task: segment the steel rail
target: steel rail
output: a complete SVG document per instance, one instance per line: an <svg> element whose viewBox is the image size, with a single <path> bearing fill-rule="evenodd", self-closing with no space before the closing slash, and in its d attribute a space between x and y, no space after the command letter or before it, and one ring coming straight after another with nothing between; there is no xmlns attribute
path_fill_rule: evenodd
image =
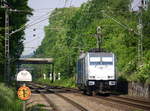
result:
<svg viewBox="0 0 150 111"><path fill-rule="evenodd" d="M109 101L114 102L124 105L128 105L130 107L135 108L141 110L141 109L145 111L149 111L150 107L150 105L149 105L145 104L147 105L141 103L140 104L138 100L138 102L134 100L133 102L131 99L129 100L121 98L113 97L115 96L111 97L112 96L108 97L97 96L95 97L111 102Z"/></svg>
<svg viewBox="0 0 150 111"><path fill-rule="evenodd" d="M88 111L88 109L87 109L81 105L74 101L66 97L61 94L57 93L58 92L51 89L48 89L48 88L38 84L32 83L30 87L36 88L36 90L35 88L36 92L41 93L42 97L47 101L54 110L54 111L58 111L57 106L43 93L42 93L41 89L45 89L45 91L50 92L61 98L66 101L72 105L76 108L80 110L81 111ZM66 89L65 90L66 92Z"/></svg>

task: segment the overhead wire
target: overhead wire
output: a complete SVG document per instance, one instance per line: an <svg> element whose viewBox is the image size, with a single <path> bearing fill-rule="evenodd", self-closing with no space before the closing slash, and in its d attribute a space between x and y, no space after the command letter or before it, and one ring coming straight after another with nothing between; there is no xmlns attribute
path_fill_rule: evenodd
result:
<svg viewBox="0 0 150 111"><path fill-rule="evenodd" d="M35 21L40 19L44 17L45 16L49 16L50 12L48 12L44 14L33 20L31 20L33 21L28 23L32 23L35 22Z"/></svg>
<svg viewBox="0 0 150 111"><path fill-rule="evenodd" d="M15 31L13 31L12 33L9 34L11 35L25 28L26 26L30 26L30 24L26 24L22 26L21 28ZM97 14L102 12L97 12L96 13L94 12L94 13L90 12L90 13L88 12L89 14ZM43 17L42 16L39 17L39 19L35 19L38 20ZM37 22L40 23L41 21L44 21L45 19L40 21L40 22ZM45 18L48 19L49 17ZM49 12L47 14L49 14ZM44 14L45 16L46 14ZM37 24L37 23L34 23ZM34 21L34 22L36 22ZM65 6L65 5L64 5ZM87 12L86 12L87 13ZM32 22L31 22L32 23ZM33 25L33 24L32 24Z"/></svg>
<svg viewBox="0 0 150 111"><path fill-rule="evenodd" d="M127 25L122 23L118 20L108 15L105 15L109 18L110 18L118 24L126 29L132 29ZM30 25L27 27L30 27L41 22L45 20L45 19L44 19L40 21ZM65 0L64 9L66 7L67 3L68 0ZM70 8L71 6L73 0L71 0L70 3ZM102 12L98 12L94 13L94 14L100 13ZM70 39L74 40L75 39L69 38ZM93 13L91 12L92 15ZM124 12L123 10L122 12ZM129 12L128 10L127 12ZM49 18L45 18L47 19ZM35 40L34 38L33 40ZM120 12L121 12L121 11L120 10ZM136 34L137 34L137 33L136 32ZM76 42L77 42L77 41L76 40ZM89 13L89 14L90 14L90 13Z"/></svg>
<svg viewBox="0 0 150 111"><path fill-rule="evenodd" d="M110 18L117 23L126 29L130 29L128 28L130 27L122 23L118 20L117 20L110 16L105 14L105 17L106 15L109 19ZM24 27L28 28L33 26L44 21L48 19L50 17L47 17L43 19L32 24L28 24L24 26ZM53 28L56 29L58 28ZM52 27L51 29L53 29Z"/></svg>
<svg viewBox="0 0 150 111"><path fill-rule="evenodd" d="M65 0L64 9L66 7L68 0Z"/></svg>
<svg viewBox="0 0 150 111"><path fill-rule="evenodd" d="M34 37L36 38L23 42L25 44L30 43L37 39L42 39L38 37Z"/></svg>
<svg viewBox="0 0 150 111"><path fill-rule="evenodd" d="M42 22L48 19L50 17L46 17L48 18L45 18L39 21L32 24L25 24L18 29L14 31L11 31L13 32L8 35L11 35L22 30L26 28L28 28L32 26Z"/></svg>
<svg viewBox="0 0 150 111"><path fill-rule="evenodd" d="M40 9L35 9L32 11L40 11L47 10L45 11L49 10L52 10L56 8L42 8Z"/></svg>
<svg viewBox="0 0 150 111"><path fill-rule="evenodd" d="M70 3L70 8L72 5L73 0L71 0Z"/></svg>
<svg viewBox="0 0 150 111"><path fill-rule="evenodd" d="M111 19L115 22L121 26L125 29L131 31L133 30L133 34L134 32L137 36L138 34L138 32L134 31L132 28L125 24L115 18L111 16L109 16L109 15L103 12L103 14L105 14L105 16Z"/></svg>
<svg viewBox="0 0 150 111"><path fill-rule="evenodd" d="M31 48L36 49L38 47L23 47L26 48Z"/></svg>
<svg viewBox="0 0 150 111"><path fill-rule="evenodd" d="M29 22L31 23L23 26L27 28L28 28L32 26L42 22L48 19L49 17L46 18L41 20L37 22L35 22L35 19L33 22ZM29 41L29 42L25 42L24 44L29 43L31 41L36 40L34 39L38 39L36 38ZM65 6L66 8L67 0L65 0L64 8ZM37 18L36 20L38 20L42 17L43 19L43 14L42 16ZM37 48L36 46L35 50ZM47 14L49 14L48 12ZM44 13L44 15L45 15L45 14ZM33 24L32 25L32 23L33 23ZM21 27L21 29L22 29L22 28Z"/></svg>
<svg viewBox="0 0 150 111"><path fill-rule="evenodd" d="M27 28L31 27L32 26L34 25L37 24L49 18L49 17L40 21L39 21L33 24L27 26ZM31 41L36 40L37 38L33 39L27 42L26 42L24 44L30 43ZM66 7L67 3L68 0L65 0L64 9ZM58 28L49 28L49 29L58 29ZM70 2L70 7L71 7L72 0L71 0L71 2ZM40 18L44 16L42 16ZM60 29L60 28L59 28Z"/></svg>
<svg viewBox="0 0 150 111"><path fill-rule="evenodd" d="M41 20L37 22L33 21L36 23L31 22L31 23L24 26L23 27L29 28L30 27L37 24L42 22L48 19L49 17L46 18ZM118 21L114 19L114 18L107 15L107 17L111 18L112 19L116 22L122 26L127 29L128 27L127 26L122 24ZM65 0L65 2L64 6L65 8L68 0ZM43 18L43 15L41 16L35 20L39 20L42 16ZM49 12L45 14L44 15L48 15L49 13ZM69 2L72 3L72 2L73 1ZM70 6L71 6L71 5L70 4ZM101 13L101 12L100 11L100 13ZM33 23L33 24L32 25L32 23ZM22 28L21 27L21 29L22 29Z"/></svg>

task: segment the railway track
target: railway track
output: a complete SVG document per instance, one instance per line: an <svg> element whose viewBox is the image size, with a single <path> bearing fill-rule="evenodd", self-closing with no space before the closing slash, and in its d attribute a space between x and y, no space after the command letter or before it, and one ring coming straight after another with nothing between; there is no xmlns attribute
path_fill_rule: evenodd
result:
<svg viewBox="0 0 150 111"><path fill-rule="evenodd" d="M47 102L53 107L54 111L57 109L55 105L55 104L46 97L44 93L48 92L51 93L52 93L63 99L72 105L77 108L81 111L88 111L88 110L78 103L62 95L61 93L64 93L69 91L70 92L80 93L81 95L81 92L76 90L76 89L63 88L59 87L54 87L43 85L32 83L31 85L31 89L32 89L36 90L34 91L40 93ZM137 109L146 111L150 111L150 101L146 101L133 98L131 98L123 96L115 96L113 95L105 97L106 96L96 96L98 95L94 96L94 97L99 98L106 101L116 103L123 105L127 105L128 106L132 108L130 109Z"/></svg>
<svg viewBox="0 0 150 111"><path fill-rule="evenodd" d="M48 92L52 93L56 95L66 101L70 104L74 106L74 107L80 111L87 111L89 110L83 107L83 106L78 103L77 103L74 101L66 97L59 93L57 93L60 88L59 88L56 90L53 89L57 87L51 87L51 89L50 89L45 86L44 86L37 84L33 84L33 83L28 86L33 90L34 88L34 92L36 92L40 94L40 96L41 94L43 98L48 102L51 107L52 107L53 111L58 111L59 110L55 104L52 102L54 101L52 101L47 97L45 93ZM72 91L66 88L64 88L66 92L66 89L68 91ZM63 90L62 92L64 92Z"/></svg>
<svg viewBox="0 0 150 111"><path fill-rule="evenodd" d="M140 104L147 105L150 107L150 101L148 100L137 99L132 97L126 96L116 96L116 98L123 99L129 101L135 102Z"/></svg>
<svg viewBox="0 0 150 111"><path fill-rule="evenodd" d="M137 99L129 98L121 96L110 96L106 97L102 96L95 96L98 98L103 99L107 101L115 102L121 104L127 105L127 106L136 108L140 110L149 111L150 111L150 102L146 101L139 100Z"/></svg>

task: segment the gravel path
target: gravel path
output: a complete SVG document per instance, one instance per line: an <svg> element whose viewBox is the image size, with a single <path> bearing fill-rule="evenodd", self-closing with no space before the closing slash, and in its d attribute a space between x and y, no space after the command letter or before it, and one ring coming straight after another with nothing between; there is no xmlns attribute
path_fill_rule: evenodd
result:
<svg viewBox="0 0 150 111"><path fill-rule="evenodd" d="M121 105L117 105L117 103L113 103L91 96L86 96L81 94L75 93L59 93L62 95L74 101L90 111L132 111L130 110L129 110L128 106ZM80 110L62 98L52 93L40 94L33 93L31 97L27 102L27 107L28 109L39 104L43 105L42 107L43 109L47 109L47 111L54 111L55 108L55 111L80 111ZM45 95L45 97L50 101L48 102L45 98L41 95Z"/></svg>
<svg viewBox="0 0 150 111"><path fill-rule="evenodd" d="M54 105L55 103L55 107L56 107L58 111L80 111L80 110L69 103L63 99L54 94L46 94L46 95L53 103Z"/></svg>
<svg viewBox="0 0 150 111"><path fill-rule="evenodd" d="M100 102L93 100L93 97L84 96L80 94L75 94L63 93L63 95L77 102L80 102L81 105L86 108L90 111L124 111L126 110L119 109L109 106L104 105L99 101Z"/></svg>
<svg viewBox="0 0 150 111"><path fill-rule="evenodd" d="M35 106L41 104L39 105L43 105L42 109L45 109L49 111L52 111L52 108L46 100L45 102L45 99L39 94L32 93L31 98L27 101L26 105L27 103L27 109L29 109Z"/></svg>

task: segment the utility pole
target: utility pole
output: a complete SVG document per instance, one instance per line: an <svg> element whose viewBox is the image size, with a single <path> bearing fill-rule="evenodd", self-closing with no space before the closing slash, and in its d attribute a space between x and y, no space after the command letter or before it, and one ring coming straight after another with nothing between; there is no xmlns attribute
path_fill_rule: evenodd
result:
<svg viewBox="0 0 150 111"><path fill-rule="evenodd" d="M144 4L143 0L141 1L142 2L140 7L139 5L139 15L138 19L139 23L137 26L139 36L138 41L138 62L140 65L141 60L142 62L143 52L143 30L142 17L143 4L144 6L143 2Z"/></svg>
<svg viewBox="0 0 150 111"><path fill-rule="evenodd" d="M10 43L9 38L11 35L20 31L26 27L25 25L22 27L16 30L11 32L10 34L9 29L9 13L10 11L15 12L24 12L24 10L16 10L16 9L14 10L12 9L9 3L8 4L6 0L0 0L0 7L5 9L5 59L4 74L4 78L5 82L9 82L11 77L10 74L11 69L10 68L11 59L10 58Z"/></svg>
<svg viewBox="0 0 150 111"><path fill-rule="evenodd" d="M10 48L9 41L9 14L8 16L9 9L10 8L6 7L5 14L5 73L4 71L5 75L5 81L8 82L9 82L10 76L10 53L9 46Z"/></svg>
<svg viewBox="0 0 150 111"><path fill-rule="evenodd" d="M9 43L9 16L8 12L9 14L9 9L10 9L6 1L5 0L1 0L1 8L4 8L5 10L5 59L4 74L4 78L5 82L9 82L10 78L10 58Z"/></svg>
<svg viewBox="0 0 150 111"><path fill-rule="evenodd" d="M97 37L97 47L99 50L100 51L101 51L102 41L102 36L101 27L99 25L97 28L96 39Z"/></svg>

